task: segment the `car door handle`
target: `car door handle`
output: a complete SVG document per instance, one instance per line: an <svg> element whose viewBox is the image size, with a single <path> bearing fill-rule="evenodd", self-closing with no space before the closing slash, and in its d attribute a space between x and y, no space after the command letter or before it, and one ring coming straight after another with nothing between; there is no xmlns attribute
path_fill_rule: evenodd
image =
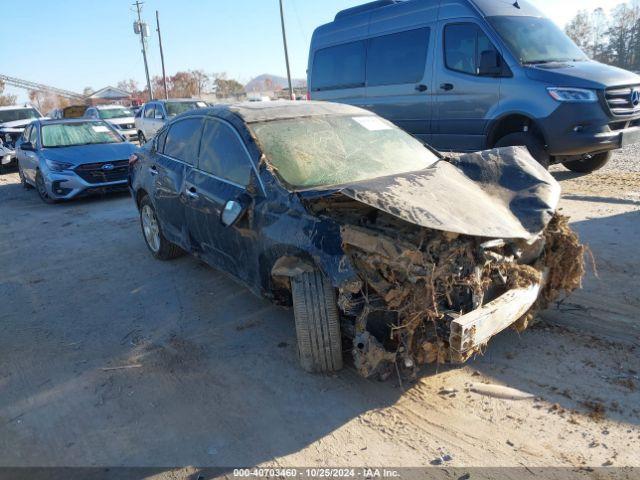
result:
<svg viewBox="0 0 640 480"><path fill-rule="evenodd" d="M423 84L419 84L415 86L415 90L419 92L423 92L428 90L428 89L427 85Z"/></svg>
<svg viewBox="0 0 640 480"><path fill-rule="evenodd" d="M149 171L151 175L158 175L159 172L158 171L155 165L149 167Z"/></svg>
<svg viewBox="0 0 640 480"><path fill-rule="evenodd" d="M188 197L194 198L194 199L199 197L199 196L195 187L189 187L185 192Z"/></svg>
<svg viewBox="0 0 640 480"><path fill-rule="evenodd" d="M447 91L454 89L454 85L450 83L444 83L440 85L440 89Z"/></svg>

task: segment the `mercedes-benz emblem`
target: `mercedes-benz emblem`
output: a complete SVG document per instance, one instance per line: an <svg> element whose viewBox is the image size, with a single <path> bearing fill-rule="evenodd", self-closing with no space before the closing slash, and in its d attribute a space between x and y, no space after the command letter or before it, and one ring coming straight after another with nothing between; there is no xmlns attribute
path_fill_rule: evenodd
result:
<svg viewBox="0 0 640 480"><path fill-rule="evenodd" d="M107 171L112 170L114 169L114 165L110 163L106 163L108 164L105 164L101 167L102 169ZM640 97L639 100L640 102Z"/></svg>
<svg viewBox="0 0 640 480"><path fill-rule="evenodd" d="M633 89L631 93L631 102L634 107L638 107L640 104L640 89Z"/></svg>

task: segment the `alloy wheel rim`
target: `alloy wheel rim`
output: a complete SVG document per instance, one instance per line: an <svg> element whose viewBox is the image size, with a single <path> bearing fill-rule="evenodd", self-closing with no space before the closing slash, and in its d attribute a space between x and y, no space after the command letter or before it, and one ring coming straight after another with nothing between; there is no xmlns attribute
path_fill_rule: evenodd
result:
<svg viewBox="0 0 640 480"><path fill-rule="evenodd" d="M158 223L153 210L149 205L144 205L141 212L142 227L146 242L154 253L158 252L160 248L160 235Z"/></svg>
<svg viewBox="0 0 640 480"><path fill-rule="evenodd" d="M48 196L42 175L39 172L36 178L36 181L38 192L41 197L45 199L49 197Z"/></svg>

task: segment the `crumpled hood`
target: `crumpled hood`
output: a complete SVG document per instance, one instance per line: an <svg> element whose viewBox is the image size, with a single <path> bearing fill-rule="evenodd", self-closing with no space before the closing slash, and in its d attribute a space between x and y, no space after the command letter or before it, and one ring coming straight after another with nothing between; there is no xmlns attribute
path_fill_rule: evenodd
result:
<svg viewBox="0 0 640 480"><path fill-rule="evenodd" d="M1 123L0 124L0 131L9 132L20 132L30 124L34 120L32 119L24 120L19 120Z"/></svg>
<svg viewBox="0 0 640 480"><path fill-rule="evenodd" d="M580 61L578 62L566 62L545 64L527 67L525 71L527 76L532 79L561 87L565 86L569 87L599 89L615 86L640 84L640 76L636 74L626 70L594 61Z"/></svg>
<svg viewBox="0 0 640 480"><path fill-rule="evenodd" d="M103 144L87 145L56 148L47 148L43 150L43 155L46 159L55 161L71 163L75 165L94 163L109 162L123 160L127 160L137 147L131 143L123 142L124 143Z"/></svg>
<svg viewBox="0 0 640 480"><path fill-rule="evenodd" d="M560 196L560 187L556 180L521 147L508 147L464 155L450 162L442 161L423 171L379 178L342 187L338 189L341 194L412 223L431 229L481 237L512 239L533 239L546 227L556 209Z"/></svg>

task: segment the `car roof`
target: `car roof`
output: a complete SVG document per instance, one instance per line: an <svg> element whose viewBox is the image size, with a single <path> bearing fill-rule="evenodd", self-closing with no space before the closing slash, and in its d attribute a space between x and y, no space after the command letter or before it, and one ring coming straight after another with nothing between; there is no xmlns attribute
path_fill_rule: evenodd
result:
<svg viewBox="0 0 640 480"><path fill-rule="evenodd" d="M34 121L43 125L59 124L80 123L85 123L89 122L104 123L104 121L99 119L95 119L80 117L76 118L50 119L41 119Z"/></svg>
<svg viewBox="0 0 640 480"><path fill-rule="evenodd" d="M222 110L230 111L241 117L246 123L250 123L318 116L336 115L337 116L351 115L360 116L374 116L372 112L350 105L329 102L313 101L301 101L280 100L269 102L245 102L228 105L219 105L199 110L199 113L210 113L214 115Z"/></svg>
<svg viewBox="0 0 640 480"><path fill-rule="evenodd" d="M35 107L30 105L13 105L9 106L0 106L0 111L12 110L21 109L35 109Z"/></svg>

